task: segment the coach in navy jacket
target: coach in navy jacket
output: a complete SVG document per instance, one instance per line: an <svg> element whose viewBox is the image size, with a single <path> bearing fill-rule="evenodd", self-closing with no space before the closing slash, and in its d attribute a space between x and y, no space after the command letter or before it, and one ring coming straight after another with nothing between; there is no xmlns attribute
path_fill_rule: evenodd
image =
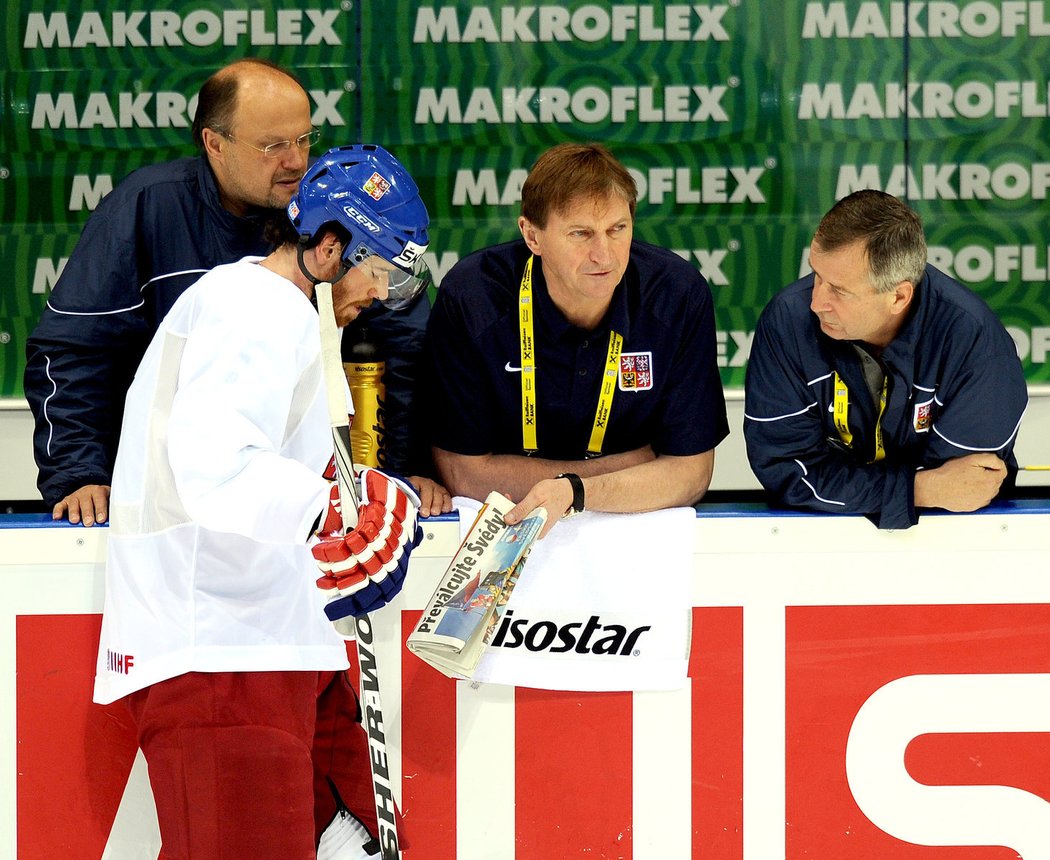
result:
<svg viewBox="0 0 1050 860"><path fill-rule="evenodd" d="M445 485L455 494L481 499L498 489L519 501L504 519L510 524L540 505L554 518L584 510L632 512L695 504L709 487L717 444L729 433L723 394L717 368L713 300L704 277L673 253L632 239L637 189L628 170L602 145L566 143L549 148L535 163L522 189L521 239L476 252L460 261L444 278L427 331L426 368L434 462Z"/></svg>
<svg viewBox="0 0 1050 860"><path fill-rule="evenodd" d="M861 191L841 200L822 220L809 251L813 273L786 288L770 302L758 321L747 373L744 429L749 461L762 484L780 503L809 510L872 515L880 528L907 528L917 522L917 508L975 511L1012 484L1017 469L1012 450L1027 401L1026 385L1013 342L999 320L976 295L926 262L926 245L919 219L904 203L880 191Z"/></svg>
<svg viewBox="0 0 1050 860"><path fill-rule="evenodd" d="M136 170L106 196L89 220L54 289L40 321L28 341L24 390L36 419L34 446L39 471L38 486L46 503L59 515L88 525L106 518L108 492L126 391L152 334L179 295L208 269L251 255L263 256L271 250L263 237L263 219L287 204L307 166L309 148L317 134L311 129L309 98L299 83L285 71L262 61L241 60L213 75L201 90L193 135L203 154ZM410 473L407 411L430 306L425 295L408 309L391 313L375 305L362 315L387 361L387 449L389 466Z"/></svg>

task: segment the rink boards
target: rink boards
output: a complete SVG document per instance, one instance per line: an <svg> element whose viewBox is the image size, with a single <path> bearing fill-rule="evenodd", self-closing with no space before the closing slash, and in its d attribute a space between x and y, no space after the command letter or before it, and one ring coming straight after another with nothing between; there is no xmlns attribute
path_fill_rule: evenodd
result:
<svg viewBox="0 0 1050 860"><path fill-rule="evenodd" d="M696 521L690 679L676 692L566 693L450 681L423 664L401 645L455 549L459 527L453 516L430 522L403 595L377 617L377 643L392 763L417 860L560 857L743 860L817 857L934 860L949 851L953 860L1050 856L1050 505L1021 501L980 514L928 516L907 532L879 532L864 518L776 514L752 507L702 506ZM0 517L0 677L0 857L154 859L159 841L145 773L126 725L115 713L89 704L102 597L106 530L53 526L42 517Z"/></svg>

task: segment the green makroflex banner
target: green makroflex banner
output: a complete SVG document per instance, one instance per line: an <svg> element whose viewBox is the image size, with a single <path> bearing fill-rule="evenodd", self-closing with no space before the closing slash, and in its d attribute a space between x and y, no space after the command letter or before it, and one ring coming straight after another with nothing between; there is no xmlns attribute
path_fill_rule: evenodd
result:
<svg viewBox="0 0 1050 860"><path fill-rule="evenodd" d="M88 215L105 192L135 167L192 153L189 129L196 90L208 74L238 56L266 56L295 70L311 94L323 148L350 142L379 142L401 157L418 181L433 218L430 260L438 279L457 259L482 246L514 238L521 182L540 151L563 140L602 140L631 168L639 187L636 236L671 248L704 272L714 290L723 383L742 387L750 339L758 314L775 291L804 274L811 231L835 200L858 188L875 187L906 198L925 220L932 262L979 293L1010 327L1030 383L1050 381L1050 304L1047 300L1048 245L1050 11L1043 2L804 2L777 4L753 0L706 4L624 3L420 3L344 0L340 4L178 0L159 10L145 2L53 4L23 0L9 5L0 95L1 262L7 275L0 290L0 396L20 397L25 343Z"/></svg>

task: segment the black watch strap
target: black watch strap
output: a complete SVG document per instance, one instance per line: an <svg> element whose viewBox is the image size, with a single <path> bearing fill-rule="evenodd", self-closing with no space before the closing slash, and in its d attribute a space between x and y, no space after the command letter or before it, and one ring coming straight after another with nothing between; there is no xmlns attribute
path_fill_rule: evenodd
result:
<svg viewBox="0 0 1050 860"><path fill-rule="evenodd" d="M558 480L563 478L568 480L572 488L573 494L571 505L564 517L574 516L584 511L585 507L585 491L583 481L577 474L571 473L563 473L556 476Z"/></svg>

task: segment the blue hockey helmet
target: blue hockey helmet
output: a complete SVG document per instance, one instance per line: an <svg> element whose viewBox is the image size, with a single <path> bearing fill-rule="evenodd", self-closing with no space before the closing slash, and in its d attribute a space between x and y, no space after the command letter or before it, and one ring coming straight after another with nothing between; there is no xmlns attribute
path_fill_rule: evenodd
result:
<svg viewBox="0 0 1050 860"><path fill-rule="evenodd" d="M414 181L402 164L382 146L355 144L330 149L308 169L287 208L287 214L302 239L308 239L326 224L336 222L351 234L343 253L344 266L366 268L373 277L384 277L388 296L381 303L391 309L403 308L431 284L430 271L421 258L428 245L428 214Z"/></svg>

